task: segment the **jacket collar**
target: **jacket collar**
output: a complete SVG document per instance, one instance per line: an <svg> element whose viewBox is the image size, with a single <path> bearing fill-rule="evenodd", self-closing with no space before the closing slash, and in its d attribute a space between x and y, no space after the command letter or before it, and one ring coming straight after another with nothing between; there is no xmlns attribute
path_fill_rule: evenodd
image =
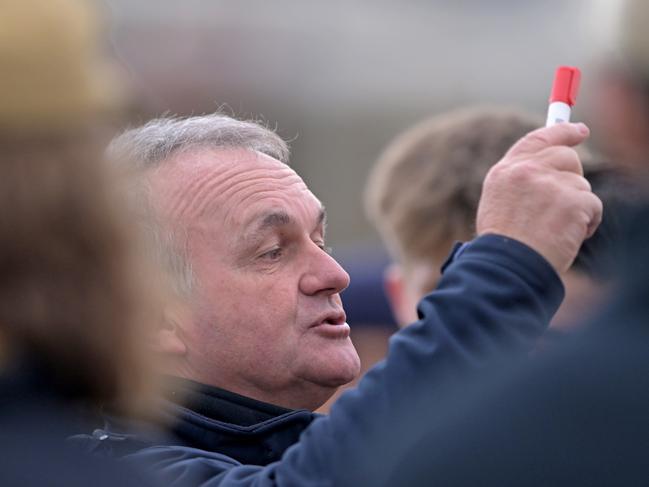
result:
<svg viewBox="0 0 649 487"><path fill-rule="evenodd" d="M300 435L318 415L306 410L293 410L262 402L215 387L197 383L186 379L171 378L169 382L169 392L163 406L165 413L173 416L174 420L173 433L184 445L225 454L245 464L265 465L280 459L286 449L298 441Z"/></svg>
<svg viewBox="0 0 649 487"><path fill-rule="evenodd" d="M263 402L216 387L203 384L189 380L172 377L168 381L168 396L171 401L183 405L196 413L215 420L244 427L258 424L292 412L293 410Z"/></svg>

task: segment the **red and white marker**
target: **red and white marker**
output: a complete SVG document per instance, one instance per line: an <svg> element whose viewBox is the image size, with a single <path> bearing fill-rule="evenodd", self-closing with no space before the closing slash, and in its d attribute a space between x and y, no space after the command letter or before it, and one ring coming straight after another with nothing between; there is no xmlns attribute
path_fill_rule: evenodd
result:
<svg viewBox="0 0 649 487"><path fill-rule="evenodd" d="M579 88L581 76L580 70L576 67L560 66L556 71L549 102L549 104L546 126L550 126L557 123L570 121L571 107L575 104Z"/></svg>

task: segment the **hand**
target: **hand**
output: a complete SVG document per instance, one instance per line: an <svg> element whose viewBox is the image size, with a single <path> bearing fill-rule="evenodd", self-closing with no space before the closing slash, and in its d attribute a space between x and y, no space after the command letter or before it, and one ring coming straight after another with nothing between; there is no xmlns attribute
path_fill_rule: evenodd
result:
<svg viewBox="0 0 649 487"><path fill-rule="evenodd" d="M583 169L576 151L572 148L585 140L590 132L584 124L561 123L556 125L531 132L518 141L496 165L492 167L485 179L477 216L477 235L493 233L516 239L537 251L561 274L571 266L583 241L594 233L602 218L602 202L593 194L589 183L583 176Z"/></svg>

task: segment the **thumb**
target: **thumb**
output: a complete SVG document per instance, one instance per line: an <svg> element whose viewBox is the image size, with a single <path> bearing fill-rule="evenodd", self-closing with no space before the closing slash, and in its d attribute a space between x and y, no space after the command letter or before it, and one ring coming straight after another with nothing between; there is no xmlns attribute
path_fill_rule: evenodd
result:
<svg viewBox="0 0 649 487"><path fill-rule="evenodd" d="M509 151L509 155L515 155L531 153L535 153L552 146L575 146L581 143L589 136L590 132L587 126L582 123L561 123L548 127L540 128L528 133L515 144Z"/></svg>

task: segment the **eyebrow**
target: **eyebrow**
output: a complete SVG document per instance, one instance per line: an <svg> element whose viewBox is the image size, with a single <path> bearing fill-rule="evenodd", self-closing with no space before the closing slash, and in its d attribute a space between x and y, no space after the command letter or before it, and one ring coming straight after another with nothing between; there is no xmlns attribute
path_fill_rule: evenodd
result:
<svg viewBox="0 0 649 487"><path fill-rule="evenodd" d="M284 226L291 224L293 220L286 212L282 211L273 211L275 212L268 213L264 215L258 220L259 222L256 226L254 231L255 233L262 232L268 229L273 228Z"/></svg>
<svg viewBox="0 0 649 487"><path fill-rule="evenodd" d="M265 233L269 230L286 226L294 223L294 219L286 212L282 210L277 210L262 214L257 218L254 221L252 230L246 231L244 239L248 242L254 243L262 238L264 233ZM327 216L324 206L321 206L316 222L316 227L321 226L326 227Z"/></svg>
<svg viewBox="0 0 649 487"><path fill-rule="evenodd" d="M321 225L325 228L326 228L327 222L327 214L324 205L321 205L320 210L317 221L317 225L315 226L319 226Z"/></svg>

